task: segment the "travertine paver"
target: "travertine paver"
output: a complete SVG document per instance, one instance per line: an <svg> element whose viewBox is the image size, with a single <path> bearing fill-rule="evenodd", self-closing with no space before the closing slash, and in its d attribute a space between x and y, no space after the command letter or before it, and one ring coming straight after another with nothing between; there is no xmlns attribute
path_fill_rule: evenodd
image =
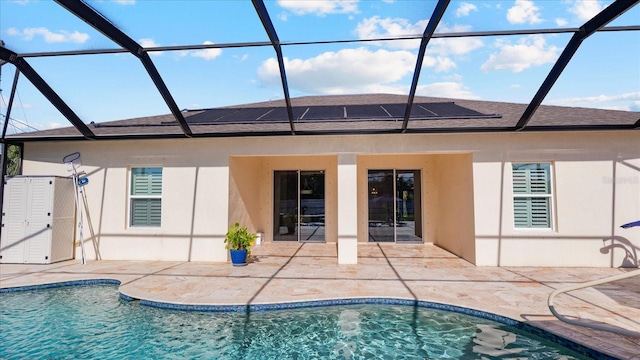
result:
<svg viewBox="0 0 640 360"><path fill-rule="evenodd" d="M0 288L84 279L116 279L121 281L120 291L130 297L168 303L217 305L274 303L360 297L381 297L424 300L466 307L502 315L540 327L619 358L640 360L640 340L565 324L554 318L547 309L547 298L553 289L621 273L624 269L586 268L477 267L431 244L418 245L360 244L358 265L337 265L337 244L293 243L268 244L253 247L253 262L244 267L234 267L227 263L138 261L91 261L85 265L72 261L48 265L0 265ZM640 278L633 278L561 295L556 298L556 309L566 316L576 316L589 321L607 324L640 332Z"/></svg>

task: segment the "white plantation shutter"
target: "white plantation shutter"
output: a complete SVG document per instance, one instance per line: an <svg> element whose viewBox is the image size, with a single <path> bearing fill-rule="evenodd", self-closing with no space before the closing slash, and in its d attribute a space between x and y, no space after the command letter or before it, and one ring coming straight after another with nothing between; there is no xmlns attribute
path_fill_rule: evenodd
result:
<svg viewBox="0 0 640 360"><path fill-rule="evenodd" d="M161 199L149 199L131 198L131 226L161 226Z"/></svg>
<svg viewBox="0 0 640 360"><path fill-rule="evenodd" d="M529 193L528 172L524 169L515 169L514 167L512 176L513 178L513 190L514 194L524 194Z"/></svg>
<svg viewBox="0 0 640 360"><path fill-rule="evenodd" d="M521 197L516 197L514 200L514 223L516 228L551 228L550 215L550 210L549 198Z"/></svg>
<svg viewBox="0 0 640 360"><path fill-rule="evenodd" d="M162 184L162 168L157 167L151 168L131 168L130 222L131 226L150 226L159 227L161 224L161 206Z"/></svg>
<svg viewBox="0 0 640 360"><path fill-rule="evenodd" d="M513 189L514 197L513 201L514 207L514 224L516 228L551 228L551 205L550 201L551 195L550 164L546 163L513 163L512 168Z"/></svg>
<svg viewBox="0 0 640 360"><path fill-rule="evenodd" d="M518 197L514 199L514 221L515 227L530 227L530 213L531 215L530 201L526 201L530 198Z"/></svg>
<svg viewBox="0 0 640 360"><path fill-rule="evenodd" d="M538 169L530 169L528 174L529 178L530 192L533 194L550 194L549 168L550 167Z"/></svg>
<svg viewBox="0 0 640 360"><path fill-rule="evenodd" d="M161 195L162 191L162 168L132 168L132 184L131 188L132 190L131 195Z"/></svg>

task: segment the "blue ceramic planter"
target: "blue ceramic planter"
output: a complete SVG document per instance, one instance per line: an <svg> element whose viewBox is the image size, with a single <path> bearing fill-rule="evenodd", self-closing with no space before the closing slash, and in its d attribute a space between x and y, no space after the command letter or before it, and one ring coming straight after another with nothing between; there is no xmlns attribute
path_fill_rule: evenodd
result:
<svg viewBox="0 0 640 360"><path fill-rule="evenodd" d="M243 266L247 265L247 250L230 250L230 255L233 266Z"/></svg>

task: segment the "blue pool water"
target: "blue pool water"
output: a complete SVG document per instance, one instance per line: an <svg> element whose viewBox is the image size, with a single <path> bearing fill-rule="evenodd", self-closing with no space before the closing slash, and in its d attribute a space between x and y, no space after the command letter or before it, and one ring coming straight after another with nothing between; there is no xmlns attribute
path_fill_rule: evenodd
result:
<svg viewBox="0 0 640 360"><path fill-rule="evenodd" d="M116 285L89 285L38 290L0 293L0 358L5 359L136 359L140 358L157 359L382 359L392 358L413 359L583 359L589 358L516 328L488 320L458 313L418 307L393 305L349 305L252 312L203 312L160 309L141 305L137 302L121 300Z"/></svg>

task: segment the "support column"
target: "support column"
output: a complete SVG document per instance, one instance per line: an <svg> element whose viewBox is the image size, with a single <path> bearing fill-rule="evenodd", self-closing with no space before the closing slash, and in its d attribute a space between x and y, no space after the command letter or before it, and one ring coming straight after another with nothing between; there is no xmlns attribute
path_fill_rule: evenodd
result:
<svg viewBox="0 0 640 360"><path fill-rule="evenodd" d="M228 262L228 252L225 248L224 239L229 227L229 192L230 184L229 165L222 163L217 166L207 167L197 167L194 180L193 210L192 234L196 235L191 240L189 251L189 261ZM231 221L240 221L238 218Z"/></svg>
<svg viewBox="0 0 640 360"><path fill-rule="evenodd" d="M338 255L338 264L357 264L358 257L357 252L358 241L357 236L357 175L356 154L339 154L338 157Z"/></svg>

